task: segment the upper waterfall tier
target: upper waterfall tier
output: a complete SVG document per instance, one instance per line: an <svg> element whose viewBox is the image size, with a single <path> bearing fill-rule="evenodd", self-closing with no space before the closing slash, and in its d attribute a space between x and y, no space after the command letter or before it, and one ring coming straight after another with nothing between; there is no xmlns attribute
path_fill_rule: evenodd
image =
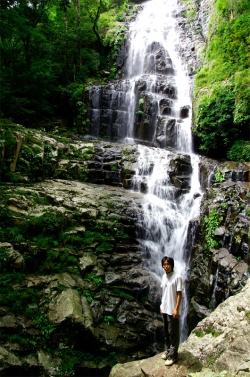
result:
<svg viewBox="0 0 250 377"><path fill-rule="evenodd" d="M125 75L126 79L110 83L103 87L99 85L93 86L89 92L89 115L91 122L91 135L113 141L134 142L162 148L169 148L184 152L191 153L191 145L190 118L191 102L189 90L189 83L187 73L178 55L178 51L180 43L177 28L177 22L173 14L178 7L176 0L166 1L153 0L144 4L143 9L136 20L131 23L127 41L128 53L126 59Z"/></svg>

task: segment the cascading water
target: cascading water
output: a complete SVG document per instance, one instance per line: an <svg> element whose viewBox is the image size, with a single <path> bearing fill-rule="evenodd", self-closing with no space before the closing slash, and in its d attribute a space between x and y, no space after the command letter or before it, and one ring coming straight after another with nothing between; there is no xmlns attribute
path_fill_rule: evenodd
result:
<svg viewBox="0 0 250 377"><path fill-rule="evenodd" d="M151 0L143 4L143 8L135 21L130 24L125 72L126 79L110 83L103 88L94 85L89 92L91 131L92 135L115 141L139 144L138 170L133 179L133 189L145 193L141 214L138 223L138 238L144 249L148 268L159 280L162 275L161 258L165 255L172 256L175 260L175 268L183 277L184 289L181 319L181 341L185 339L188 333L186 322L188 303L186 290L190 257L190 242L191 236L188 232L190 220L197 216L199 212L201 193L198 172L199 158L192 153L191 122L191 108L190 87L187 72L179 53L181 50L177 24L178 0Z"/></svg>
<svg viewBox="0 0 250 377"><path fill-rule="evenodd" d="M186 244L189 221L198 215L201 195L198 174L198 157L192 154L191 135L189 110L191 106L188 77L178 54L178 33L173 15L178 6L176 0L152 0L145 4L143 9L136 21L130 26L130 46L127 64L127 75L130 81L135 81L135 93L131 92L139 105L135 117L135 121L130 123L127 132L127 138L130 142L134 139L147 139L144 133L139 130L140 126L147 127L147 115L150 120L148 135L151 139L152 145L159 146L163 149L139 145L138 169L133 181L133 189L146 192L142 206L143 210L141 215L138 236L148 255L147 265L150 271L160 279L162 275L161 259L165 255L174 257L175 263L175 269L182 275L184 283L184 289L181 320L181 342L187 337L188 331L186 324L187 306L186 282L189 264L189 259L186 254ZM181 183L175 185L171 173L176 161L188 160L190 155L190 169L186 173L190 181L186 186ZM181 177L175 177L179 183L184 178L182 170ZM172 147L172 151L167 151L164 147ZM141 124L139 117L145 116ZM134 114L130 115L131 120ZM169 137L170 133L175 134Z"/></svg>

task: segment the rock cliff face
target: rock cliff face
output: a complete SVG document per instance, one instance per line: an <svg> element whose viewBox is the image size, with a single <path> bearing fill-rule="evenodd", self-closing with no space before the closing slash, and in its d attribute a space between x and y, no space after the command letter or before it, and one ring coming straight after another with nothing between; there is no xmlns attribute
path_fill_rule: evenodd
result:
<svg viewBox="0 0 250 377"><path fill-rule="evenodd" d="M190 331L196 326L199 320L207 316L220 303L230 296L240 291L249 275L250 253L249 255L250 241L249 233L250 227L250 202L249 163L239 164L226 162L222 163L216 162L216 168L214 173L211 169L213 162L204 158L201 162L201 179L204 173L208 177L204 180L211 185L205 191L201 205L201 211L199 219L194 220L194 226L196 233L196 241L193 250L189 283L190 303L188 321ZM215 182L216 176L222 182ZM210 175L210 184L207 180ZM209 170L211 174L207 174Z"/></svg>
<svg viewBox="0 0 250 377"><path fill-rule="evenodd" d="M147 357L163 349L162 319L159 313L159 282L148 270L144 263L144 252L136 238L136 232L143 194L148 188L142 185L139 192L128 191L137 167L137 145L112 144L96 141L88 142L51 137L10 123L6 128L1 162L2 174L0 211L1 223L0 235L1 277L0 325L1 329L1 355L0 368L5 375L58 375L75 373L85 375L107 375L112 365L118 361ZM190 171L190 159L186 155L172 154L169 174L177 197L187 190ZM180 179L185 172L185 179Z"/></svg>
<svg viewBox="0 0 250 377"><path fill-rule="evenodd" d="M136 207L140 205L141 198L140 194L127 193L124 188L112 188L56 179L18 186L6 184L2 186L1 223L1 238L5 241L0 243L2 273L1 280L1 316L0 320L2 352L9 355L9 360L3 358L1 367L6 375L39 375L41 367L45 374L61 375L68 366L67 359L76 355L78 362L77 373L85 375L94 371L95 375L106 373L116 358L145 357L156 352L153 343L161 348L162 340L162 323L157 309L159 297L154 293L158 291L158 282L143 265L140 246L135 238ZM32 362L26 359L33 352ZM41 355L39 350L47 348L51 351L43 351ZM85 361L93 359L90 367ZM100 363L101 356L107 362ZM48 364L44 361L49 358Z"/></svg>

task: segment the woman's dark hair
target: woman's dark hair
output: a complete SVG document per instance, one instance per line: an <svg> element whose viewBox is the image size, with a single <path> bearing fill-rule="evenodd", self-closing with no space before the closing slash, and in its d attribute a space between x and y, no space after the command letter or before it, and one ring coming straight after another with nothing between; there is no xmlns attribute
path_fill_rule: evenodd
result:
<svg viewBox="0 0 250 377"><path fill-rule="evenodd" d="M164 258L163 256L161 263L162 261L162 267L164 263L166 260L171 266L173 271L174 269L174 259L170 257L165 256Z"/></svg>

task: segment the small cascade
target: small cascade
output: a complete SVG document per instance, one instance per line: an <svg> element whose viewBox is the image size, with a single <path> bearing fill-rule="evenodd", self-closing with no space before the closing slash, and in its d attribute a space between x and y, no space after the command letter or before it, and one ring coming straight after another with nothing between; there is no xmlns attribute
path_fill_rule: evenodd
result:
<svg viewBox="0 0 250 377"><path fill-rule="evenodd" d="M218 286L217 287L219 272L219 267L217 267L216 273L213 280L214 280L213 283L213 289L210 305L211 309L214 310L217 306L216 297L216 293Z"/></svg>
<svg viewBox="0 0 250 377"><path fill-rule="evenodd" d="M154 0L144 4L143 10L135 21L130 25L129 42L129 52L126 67L126 77L135 83L133 92L127 93L135 103L134 113L129 116L132 121L127 130L127 138L132 139L139 143L164 148L168 147L183 151L190 152L191 138L189 116L191 105L187 76L176 51L176 46L179 42L175 26L176 19L172 16L177 7L177 0L167 1Z"/></svg>
<svg viewBox="0 0 250 377"><path fill-rule="evenodd" d="M152 0L142 5L143 9L135 21L130 24L128 43L128 54L125 71L126 79L116 81L105 86L97 85L91 87L89 93L89 116L91 123L91 135L111 141L132 142L163 148L172 148L189 153L191 143L190 124L189 117L191 106L188 82L186 72L176 50L179 42L175 27L176 19L172 16L178 7L177 0L166 1Z"/></svg>
<svg viewBox="0 0 250 377"><path fill-rule="evenodd" d="M123 139L127 136L127 128L123 125L132 123L130 117L133 112L133 99L131 98L133 91L134 83L128 80L118 81L119 82L110 83L103 88L100 85L92 86L89 92L89 117L91 121L91 135L95 136L95 137L107 139L111 141L117 141Z"/></svg>

